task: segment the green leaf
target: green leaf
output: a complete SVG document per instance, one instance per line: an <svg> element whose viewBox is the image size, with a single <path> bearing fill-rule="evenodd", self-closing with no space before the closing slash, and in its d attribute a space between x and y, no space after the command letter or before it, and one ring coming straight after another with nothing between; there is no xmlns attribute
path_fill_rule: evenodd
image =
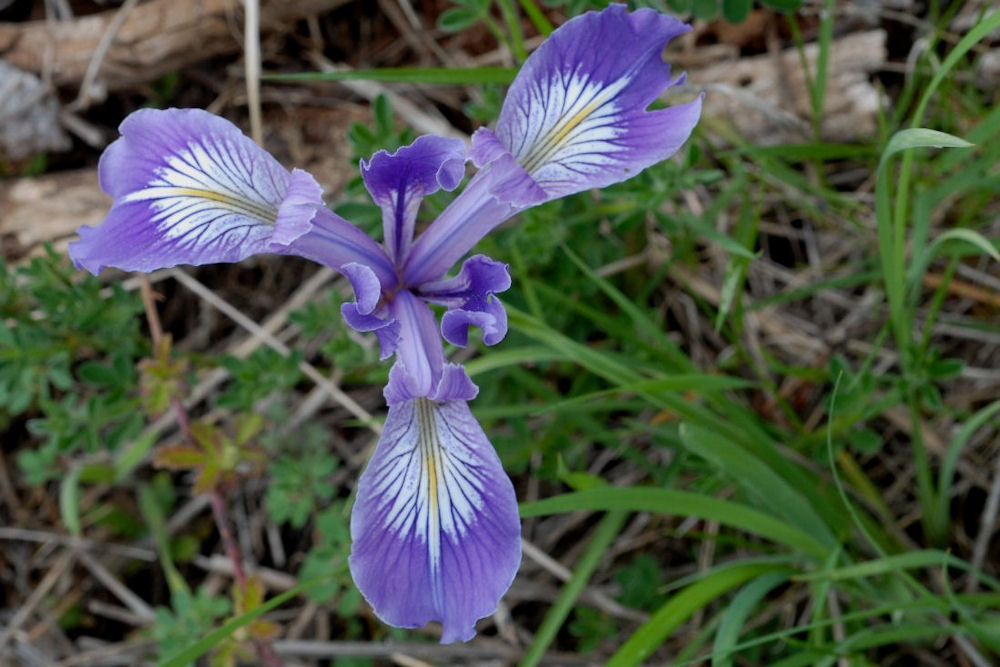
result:
<svg viewBox="0 0 1000 667"><path fill-rule="evenodd" d="M681 440L689 451L707 460L743 487L745 491L775 515L781 517L804 532L814 536L822 542L831 545L835 542L829 527L806 499L800 494L784 479L764 462L737 444L719 434L684 422L680 428Z"/></svg>
<svg viewBox="0 0 1000 667"><path fill-rule="evenodd" d="M743 22L748 16L752 6L752 0L722 0L722 12L725 19L732 24L738 24Z"/></svg>
<svg viewBox="0 0 1000 667"><path fill-rule="evenodd" d="M692 14L694 18L704 20L713 20L719 15L719 0L692 0Z"/></svg>
<svg viewBox="0 0 1000 667"><path fill-rule="evenodd" d="M753 382L740 378L722 375L694 374L679 374L660 378L620 384L614 388L585 394L537 408L537 414L562 411L572 406L618 395L631 393L655 395L680 392L704 395L708 393L734 389L744 389L756 386Z"/></svg>
<svg viewBox="0 0 1000 667"><path fill-rule="evenodd" d="M762 4L781 12L792 12L797 10L802 4L802 0L761 0Z"/></svg>
<svg viewBox="0 0 1000 667"><path fill-rule="evenodd" d="M711 496L678 490L647 487L601 487L520 504L520 514L524 518L584 510L615 510L646 511L660 514L685 516L717 521L722 524L774 541L815 558L823 559L828 551L814 536L762 512L731 501L721 500Z"/></svg>
<svg viewBox="0 0 1000 667"><path fill-rule="evenodd" d="M933 510L933 515L929 518L940 534L945 534L950 516L951 492L956 468L962 452L972 436L1000 413L1000 400L981 409L969 418L965 422L953 438L942 462L939 472L937 501Z"/></svg>
<svg viewBox="0 0 1000 667"><path fill-rule="evenodd" d="M974 574L976 578L995 589L1000 588L1000 581L973 568L971 564L944 551L929 549L885 556L881 558L838 568L812 572L797 575L793 578L798 581L839 581L868 578L912 569L950 567Z"/></svg>
<svg viewBox="0 0 1000 667"><path fill-rule="evenodd" d="M957 228L948 230L936 237L926 252L930 260L944 244L950 241L957 241L967 243L976 247L995 260L1000 262L1000 254L991 242L981 234L973 230L965 228Z"/></svg>
<svg viewBox="0 0 1000 667"><path fill-rule="evenodd" d="M524 667L534 667L540 663L546 650L553 640L590 578L613 541L620 532L628 513L621 511L613 511L604 516L598 524L586 549L579 559L570 580L564 585L552 607L548 611L531 644L527 650L520 664Z"/></svg>
<svg viewBox="0 0 1000 667"><path fill-rule="evenodd" d="M485 66L470 68L393 68L361 69L341 71L266 75L264 79L282 81L368 80L386 82L456 85L491 83L510 84L518 71L514 68Z"/></svg>
<svg viewBox="0 0 1000 667"><path fill-rule="evenodd" d="M112 368L105 364L94 361L89 361L80 365L77 371L79 378L83 381L99 387L113 388L120 385L121 379Z"/></svg>
<svg viewBox="0 0 1000 667"><path fill-rule="evenodd" d="M446 32L452 33L456 33L470 27L479 21L482 15L480 12L470 9L458 7L449 9L442 13L437 22L438 28Z"/></svg>
<svg viewBox="0 0 1000 667"><path fill-rule="evenodd" d="M77 537L82 534L82 529L80 517L80 484L80 466L74 466L64 478L60 485L59 502L62 519L69 533Z"/></svg>
<svg viewBox="0 0 1000 667"><path fill-rule="evenodd" d="M958 148L967 148L975 145L963 139L947 133L935 130L923 128L910 128L899 131L891 138L883 152L878 169L882 169L888 159L895 154L904 150L926 147L943 148L947 147Z"/></svg>
<svg viewBox="0 0 1000 667"><path fill-rule="evenodd" d="M790 573L778 571L765 574L752 581L735 595L723 614L715 639L712 656L712 667L732 667L734 651L740 632L750 615L763 598L772 590L788 580Z"/></svg>
<svg viewBox="0 0 1000 667"><path fill-rule="evenodd" d="M853 449L863 454L872 454L881 450L883 445L882 436L871 429L867 428L863 428L851 432L848 437L849 443Z"/></svg>
<svg viewBox="0 0 1000 667"><path fill-rule="evenodd" d="M697 611L718 598L723 594L751 579L770 573L786 569L786 566L772 563L743 563L720 569L679 591L627 640L607 663L607 667L629 667L642 663L672 632Z"/></svg>
<svg viewBox="0 0 1000 667"><path fill-rule="evenodd" d="M323 582L331 577L323 577L303 582L291 589L274 597L252 610L231 619L215 630L209 633L177 653L158 663L158 667L184 667L233 635L236 631L252 622L264 614L299 595L307 592L311 587Z"/></svg>

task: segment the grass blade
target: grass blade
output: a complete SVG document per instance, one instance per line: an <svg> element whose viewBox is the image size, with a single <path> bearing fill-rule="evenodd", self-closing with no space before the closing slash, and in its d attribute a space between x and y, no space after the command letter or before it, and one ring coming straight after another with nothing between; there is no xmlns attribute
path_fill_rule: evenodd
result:
<svg viewBox="0 0 1000 667"><path fill-rule="evenodd" d="M553 605L547 613L521 663L522 667L532 667L538 665L596 568L612 542L618 535L628 515L627 511L612 511L603 517L598 525L590 542L578 562L571 578L563 587Z"/></svg>
<svg viewBox="0 0 1000 667"><path fill-rule="evenodd" d="M734 650L741 630L753 610L768 593L776 587L787 581L789 576L787 572L770 572L759 577L747 585L733 598L723 616L715 638L712 656L712 667L732 667Z"/></svg>
<svg viewBox="0 0 1000 667"><path fill-rule="evenodd" d="M734 502L722 500L711 496L678 490L647 487L601 487L552 497L520 505L520 513L523 518L584 510L609 511L613 510L646 511L660 514L690 516L710 520L777 542L818 560L822 561L829 549L812 535L762 512Z"/></svg>
<svg viewBox="0 0 1000 667"><path fill-rule="evenodd" d="M516 68L486 66L471 68L414 68L406 67L392 68L360 69L326 72L278 73L263 75L263 79L271 81L317 81L366 80L383 82L458 85L489 83L510 84L517 72Z"/></svg>
<svg viewBox="0 0 1000 667"><path fill-rule="evenodd" d="M630 667L641 663L668 637L670 633L697 611L723 594L749 580L784 568L786 566L770 563L744 563L717 571L677 593L628 639L607 663L607 667Z"/></svg>

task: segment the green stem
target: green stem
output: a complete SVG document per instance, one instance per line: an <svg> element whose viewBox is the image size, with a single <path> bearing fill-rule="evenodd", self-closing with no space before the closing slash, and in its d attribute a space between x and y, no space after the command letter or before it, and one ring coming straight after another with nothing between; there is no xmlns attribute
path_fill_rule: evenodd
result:
<svg viewBox="0 0 1000 667"><path fill-rule="evenodd" d="M521 5L529 19L537 30L543 35L547 37L552 33L554 29L551 23L533 0L520 0Z"/></svg>
<svg viewBox="0 0 1000 667"><path fill-rule="evenodd" d="M917 484L917 493L922 512L922 524L927 533L926 538L933 543L940 543L940 528L933 516L936 504L929 459L927 453L923 436L917 394L911 390L907 399L911 424L911 436Z"/></svg>
<svg viewBox="0 0 1000 667"><path fill-rule="evenodd" d="M526 59L527 53L524 42L524 35L521 27L520 20L516 7L511 0L497 0L500 10L508 29L511 39L511 47L517 61L522 63Z"/></svg>
<svg viewBox="0 0 1000 667"><path fill-rule="evenodd" d="M828 75L828 69L830 46L832 42L835 4L835 0L826 0L822 16L823 16L819 31L819 51L816 66L816 73L813 83L811 98L813 109L813 131L816 142L821 142L822 121Z"/></svg>

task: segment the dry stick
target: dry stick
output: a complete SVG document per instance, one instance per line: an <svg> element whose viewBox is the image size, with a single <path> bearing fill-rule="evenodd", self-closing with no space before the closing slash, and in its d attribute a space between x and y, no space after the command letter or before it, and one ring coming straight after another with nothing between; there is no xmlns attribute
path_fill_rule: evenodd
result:
<svg viewBox="0 0 1000 667"><path fill-rule="evenodd" d="M591 603L600 610L610 615L641 623L649 620L649 614L623 606L592 586L587 586L581 595L581 599ZM534 561L545 570L561 581L566 582L571 578L572 573L569 569L527 540L522 540L522 549L524 556Z"/></svg>
<svg viewBox="0 0 1000 667"><path fill-rule="evenodd" d="M123 603L130 611L141 619L143 623L152 623L155 619L155 612L147 603L116 579L114 575L90 554L84 550L77 553L77 558L82 565Z"/></svg>
<svg viewBox="0 0 1000 667"><path fill-rule="evenodd" d="M324 267L310 278L274 313L258 328L266 334L273 334L284 322L291 311L303 306L335 273L330 269ZM212 371L193 388L184 402L185 407L189 408L200 403L230 376L229 372L222 367ZM175 411L168 411L151 424L144 430L139 439L155 437L174 425L177 419ZM265 339L256 331L251 331L251 335L230 349L230 353L239 358L244 358L256 349ZM149 276L138 275L123 282L125 289L142 289L144 280L150 283L172 277L171 270L163 270ZM192 515L200 512L207 500L201 505L198 499L193 499ZM167 525L174 524L174 517ZM183 525L183 521L176 524Z"/></svg>
<svg viewBox="0 0 1000 667"><path fill-rule="evenodd" d="M270 347L285 356L290 355L290 348L233 306L210 290L192 276L178 269L170 269L172 277L227 316L240 326L246 329L262 340ZM310 364L304 361L299 364L300 370L315 383L325 389L332 398L377 434L381 434L382 426L373 420L372 415Z"/></svg>
<svg viewBox="0 0 1000 667"><path fill-rule="evenodd" d="M60 556L25 602L17 611L7 626L0 635L0 651L2 651L14 634L26 621L73 562L75 555L74 551L68 549Z"/></svg>
<svg viewBox="0 0 1000 667"><path fill-rule="evenodd" d="M236 584L246 600L247 583L239 549L230 529L226 509L225 493L220 484L214 484L210 496L213 516L227 555L233 566L233 573ZM157 311L153 292L148 277L142 276L140 290L154 346L158 350L163 342L163 334ZM274 653L268 640L260 638L253 638L252 643L261 662L272 667L279 667L283 664ZM186 411L179 398L173 396L171 403L184 441L188 443L193 441Z"/></svg>
<svg viewBox="0 0 1000 667"><path fill-rule="evenodd" d="M977 571L981 570L986 557L991 538L994 534L998 511L1000 511L1000 455L996 459L995 467L986 502L981 518L979 531L974 544L971 560L972 567ZM966 587L966 592L975 592L978 587L979 579L974 576L969 576Z"/></svg>
<svg viewBox="0 0 1000 667"><path fill-rule="evenodd" d="M0 526L0 540L21 541L43 543L53 543L79 550L103 550L126 558L151 562L157 560L154 552L148 549L120 544L99 542L85 538L77 537L37 530Z"/></svg>
<svg viewBox="0 0 1000 667"><path fill-rule="evenodd" d="M96 665L123 664L120 662L112 662L111 659L121 659L124 655L132 653L144 653L154 646L156 640L150 639L132 642L128 641L100 647L79 653L58 663L58 667L78 667L84 665ZM135 661L138 665L138 658L138 654Z"/></svg>
<svg viewBox="0 0 1000 667"><path fill-rule="evenodd" d="M85 72L77 97L68 107L72 111L88 108L102 93L94 96L93 91L97 77L106 55L115 37L131 10L138 4L138 0L125 0L99 42Z"/></svg>
<svg viewBox="0 0 1000 667"><path fill-rule="evenodd" d="M261 108L260 78L261 66L260 39L260 13L259 0L245 0L244 55L246 85L251 135L252 139L259 145L263 145L262 113Z"/></svg>
<svg viewBox="0 0 1000 667"><path fill-rule="evenodd" d="M378 82L357 80L345 80L337 82L339 85L370 101L374 100L382 93L390 100L394 111L412 127L419 132L467 139L467 137L448 122L441 114L423 110L406 98L394 92ZM336 65L319 52L313 52L308 55L315 65L323 72L345 71L348 67Z"/></svg>

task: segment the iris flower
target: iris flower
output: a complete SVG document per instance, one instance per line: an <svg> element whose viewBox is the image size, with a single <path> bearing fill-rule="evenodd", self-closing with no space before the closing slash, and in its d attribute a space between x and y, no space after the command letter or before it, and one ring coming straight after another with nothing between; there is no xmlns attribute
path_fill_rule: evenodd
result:
<svg viewBox="0 0 1000 667"><path fill-rule="evenodd" d="M515 576L521 557L520 526L514 489L489 441L467 405L478 391L461 366L446 361L442 340L464 347L472 326L478 327L487 346L501 342L507 330L506 312L496 295L511 286L507 265L479 254L468 258L453 277L447 274L491 229L524 209L570 194L619 182L674 154L700 119L701 100L648 112L647 107L665 88L678 83L661 57L666 42L690 29L680 21L646 8L630 13L621 4L568 20L528 58L510 88L494 131L479 128L468 147L459 139L425 136L391 154L382 150L360 165L364 183L384 215L382 244L325 207L320 186L310 174L298 169L289 171L227 121L198 109L138 110L122 122L119 137L104 153L99 164L100 186L115 199L107 218L97 227L82 227L69 252L77 265L96 274L105 266L145 272L176 265L236 262L256 253L299 255L341 271L351 282L357 298L341 310L351 328L377 334L383 359L396 356L384 393L389 409L381 439L360 481L351 519L352 551L349 565L356 584L379 617L388 624L412 628L439 620L443 643L473 638L477 620L492 613ZM415 223L422 198L439 190L455 190L463 180L469 160L478 170L440 216L415 238ZM429 304L443 307L440 324Z"/></svg>

